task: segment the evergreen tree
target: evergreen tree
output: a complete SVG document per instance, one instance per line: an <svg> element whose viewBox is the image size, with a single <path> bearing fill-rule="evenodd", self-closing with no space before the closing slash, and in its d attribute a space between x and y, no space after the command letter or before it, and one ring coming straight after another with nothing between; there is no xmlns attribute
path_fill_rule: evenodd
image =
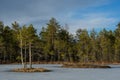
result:
<svg viewBox="0 0 120 80"><path fill-rule="evenodd" d="M120 60L120 22L117 26L117 29L115 31L115 46L114 44L115 48L115 58L114 58L116 62L119 62Z"/></svg>
<svg viewBox="0 0 120 80"><path fill-rule="evenodd" d="M78 54L80 61L84 62L88 62L90 58L89 59L90 51L90 38L88 33L87 30L83 30L79 29L77 32L78 42L77 48L78 50Z"/></svg>

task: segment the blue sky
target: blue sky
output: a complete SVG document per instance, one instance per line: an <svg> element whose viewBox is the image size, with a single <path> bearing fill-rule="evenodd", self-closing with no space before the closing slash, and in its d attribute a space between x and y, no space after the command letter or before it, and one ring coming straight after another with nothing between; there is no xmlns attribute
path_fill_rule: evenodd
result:
<svg viewBox="0 0 120 80"><path fill-rule="evenodd" d="M120 22L120 0L0 0L0 21L3 21L5 25L7 25L11 26L11 22L12 24L15 20L16 21L21 25L25 25L24 24L28 25L29 24L33 24L38 31L40 31L41 27L46 25L46 24L51 17L52 17L56 18L60 25L61 24L63 26L67 23L69 27L69 31L72 33L76 33L75 32L78 28L90 30L94 28L94 29L98 31L104 28L109 29L107 30L112 30L116 29L116 25Z"/></svg>

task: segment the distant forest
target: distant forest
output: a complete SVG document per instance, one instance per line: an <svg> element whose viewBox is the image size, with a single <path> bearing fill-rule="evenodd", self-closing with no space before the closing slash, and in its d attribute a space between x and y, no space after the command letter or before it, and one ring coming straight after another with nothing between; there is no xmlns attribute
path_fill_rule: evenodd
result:
<svg viewBox="0 0 120 80"><path fill-rule="evenodd" d="M83 62L81 63L88 62L103 62L107 63L120 62L120 23L119 23L114 31L104 29L99 32L97 32L93 29L89 32L85 29L78 29L74 35L68 32L68 31L66 28L66 26L61 26L58 21L54 18L51 18L45 27L43 27L38 35L37 31L31 23L29 26L24 25L20 27L19 23L15 22L10 26L4 26L4 24L1 20L0 23L0 63L5 63L24 62L44 62L42 61L49 62Z"/></svg>

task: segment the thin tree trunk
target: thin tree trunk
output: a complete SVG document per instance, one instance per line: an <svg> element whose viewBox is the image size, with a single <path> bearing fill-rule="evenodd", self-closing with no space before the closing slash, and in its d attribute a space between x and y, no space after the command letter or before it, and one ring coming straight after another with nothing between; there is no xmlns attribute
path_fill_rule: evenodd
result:
<svg viewBox="0 0 120 80"><path fill-rule="evenodd" d="M31 48L31 42L29 42L29 63L31 69L32 67L32 59Z"/></svg>
<svg viewBox="0 0 120 80"><path fill-rule="evenodd" d="M4 58L4 62L6 62L6 50L4 50L4 56L3 54Z"/></svg>
<svg viewBox="0 0 120 80"><path fill-rule="evenodd" d="M24 69L25 67L23 57L23 53L22 44L23 46L22 42L23 44L22 39L21 30L20 32L20 42L21 52L20 50L21 58L21 62Z"/></svg>
<svg viewBox="0 0 120 80"><path fill-rule="evenodd" d="M25 43L25 68L27 68L27 64L26 55L27 57L26 48L26 41Z"/></svg>
<svg viewBox="0 0 120 80"><path fill-rule="evenodd" d="M23 54L22 45L22 39L20 40L21 46L21 53L20 51L21 55L21 59L22 65L25 69L23 58Z"/></svg>

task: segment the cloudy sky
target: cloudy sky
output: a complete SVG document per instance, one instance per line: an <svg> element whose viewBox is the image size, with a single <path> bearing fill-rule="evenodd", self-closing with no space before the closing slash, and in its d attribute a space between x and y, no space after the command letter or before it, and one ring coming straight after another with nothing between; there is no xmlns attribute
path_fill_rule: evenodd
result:
<svg viewBox="0 0 120 80"><path fill-rule="evenodd" d="M24 25L24 24L28 25L29 24L33 24L38 31L40 31L41 27L46 25L46 24L51 17L52 17L56 18L59 23L60 24L64 26L66 23L69 27L69 31L74 34L76 30L80 28L90 30L94 28L94 29L99 31L100 30L104 28L108 29L109 30L113 30L115 29L117 24L120 20L120 0L0 0L0 21L3 21L5 25L9 25L10 26L12 22L17 21L20 25Z"/></svg>

